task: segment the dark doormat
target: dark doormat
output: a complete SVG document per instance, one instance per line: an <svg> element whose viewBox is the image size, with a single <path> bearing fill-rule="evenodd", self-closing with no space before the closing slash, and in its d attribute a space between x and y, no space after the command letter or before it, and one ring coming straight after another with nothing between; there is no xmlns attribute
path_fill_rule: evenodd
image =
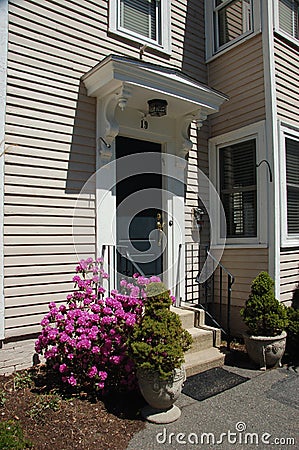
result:
<svg viewBox="0 0 299 450"><path fill-rule="evenodd" d="M209 370L202 373L198 374L188 377L184 384L182 392L186 395L194 399L201 401L218 394L224 391L232 388L250 379L230 372L222 368L217 367Z"/></svg>

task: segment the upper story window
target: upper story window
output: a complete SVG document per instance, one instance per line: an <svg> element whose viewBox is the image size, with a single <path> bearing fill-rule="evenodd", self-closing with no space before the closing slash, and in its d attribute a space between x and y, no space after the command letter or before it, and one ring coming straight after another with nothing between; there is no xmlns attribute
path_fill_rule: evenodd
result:
<svg viewBox="0 0 299 450"><path fill-rule="evenodd" d="M299 0L279 0L278 10L279 20L279 29L294 38L299 40Z"/></svg>
<svg viewBox="0 0 299 450"><path fill-rule="evenodd" d="M218 148L219 150L220 194L226 217L226 231L222 230L223 237L233 238L242 237L257 237L257 192L256 169L256 139L250 139L236 144Z"/></svg>
<svg viewBox="0 0 299 450"><path fill-rule="evenodd" d="M261 31L261 0L205 0L206 51L207 59L218 53L240 43L243 39L248 38L255 33Z"/></svg>
<svg viewBox="0 0 299 450"><path fill-rule="evenodd" d="M252 9L251 0L215 0L214 19L215 36L216 40L216 50L227 44L239 38L243 35L252 31Z"/></svg>
<svg viewBox="0 0 299 450"><path fill-rule="evenodd" d="M130 39L141 44L144 44L162 51L168 53L170 52L170 43L169 0L110 0L110 16L109 31Z"/></svg>

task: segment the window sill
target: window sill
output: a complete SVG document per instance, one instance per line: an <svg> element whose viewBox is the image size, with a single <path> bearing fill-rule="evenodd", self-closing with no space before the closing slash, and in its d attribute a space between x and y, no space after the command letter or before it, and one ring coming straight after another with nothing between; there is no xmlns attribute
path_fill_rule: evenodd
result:
<svg viewBox="0 0 299 450"><path fill-rule="evenodd" d="M136 44L139 44L141 48L142 47L151 49L159 52L168 56L172 55L171 54L171 46L169 45L162 45L156 44L153 42L141 36L136 36L124 31L115 29L109 29L108 31L110 35L114 37L115 38L120 37L125 39Z"/></svg>
<svg viewBox="0 0 299 450"><path fill-rule="evenodd" d="M297 236L293 238L292 237L288 237L284 239L282 239L281 246L281 248L286 248L299 247L299 237Z"/></svg>
<svg viewBox="0 0 299 450"><path fill-rule="evenodd" d="M294 47L299 47L299 39L297 39L287 33L284 32L278 29L275 29L275 35L280 38L287 42Z"/></svg>
<svg viewBox="0 0 299 450"><path fill-rule="evenodd" d="M224 245L224 248L233 249L246 249L263 248L267 248L269 247L268 244L264 243L231 243L226 242ZM212 250L213 248L217 249L219 247L223 246L223 244L215 244L217 245L213 245Z"/></svg>
<svg viewBox="0 0 299 450"><path fill-rule="evenodd" d="M209 63L213 61L219 57L220 56L230 51L230 50L251 39L259 34L261 34L261 30L257 30L250 33L242 37L236 41L229 44L224 48L218 50L212 55L206 58L205 63Z"/></svg>

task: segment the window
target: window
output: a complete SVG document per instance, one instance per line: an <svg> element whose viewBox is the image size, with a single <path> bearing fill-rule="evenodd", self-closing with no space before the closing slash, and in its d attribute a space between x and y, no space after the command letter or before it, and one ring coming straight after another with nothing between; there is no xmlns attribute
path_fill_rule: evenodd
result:
<svg viewBox="0 0 299 450"><path fill-rule="evenodd" d="M292 138L286 137L285 141L286 161L286 178L287 200L287 229L288 235L299 235L299 141Z"/></svg>
<svg viewBox="0 0 299 450"><path fill-rule="evenodd" d="M235 0L231 1L227 0L215 0L214 15L215 51L235 41L245 34L252 32L252 4L251 0Z"/></svg>
<svg viewBox="0 0 299 450"><path fill-rule="evenodd" d="M110 23L109 30L122 36L149 46L154 47L166 52L170 51L169 30L169 0L110 0Z"/></svg>
<svg viewBox="0 0 299 450"><path fill-rule="evenodd" d="M232 145L219 148L220 186L220 195L226 217L226 231L221 226L221 231L222 237L234 238L239 237L257 237L257 193L256 170L256 139L251 139Z"/></svg>
<svg viewBox="0 0 299 450"><path fill-rule="evenodd" d="M278 10L279 20L279 29L284 32L296 39L299 39L299 0L279 0Z"/></svg>

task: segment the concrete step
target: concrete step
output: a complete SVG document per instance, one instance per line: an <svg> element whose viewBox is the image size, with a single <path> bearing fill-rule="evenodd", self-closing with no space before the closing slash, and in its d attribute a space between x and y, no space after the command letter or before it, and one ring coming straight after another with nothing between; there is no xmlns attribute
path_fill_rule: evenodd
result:
<svg viewBox="0 0 299 450"><path fill-rule="evenodd" d="M205 325L205 312L204 310L197 307L193 306L189 304L183 303L181 306L181 308L185 310L192 311L194 314L194 323L196 327L200 326Z"/></svg>
<svg viewBox="0 0 299 450"><path fill-rule="evenodd" d="M193 339L192 347L189 349L187 353L192 353L196 352L213 347L213 332L211 331L193 327L188 329L188 331L191 335Z"/></svg>
<svg viewBox="0 0 299 450"><path fill-rule="evenodd" d="M185 353L185 363L186 373L187 377L193 375L203 372L212 368L217 367L223 366L225 355L217 348L213 347L211 348L192 353Z"/></svg>
<svg viewBox="0 0 299 450"><path fill-rule="evenodd" d="M174 312L179 315L180 319L181 319L183 328L187 329L195 327L194 326L194 312L190 310L186 310L181 308L171 306L173 307L169 308Z"/></svg>

